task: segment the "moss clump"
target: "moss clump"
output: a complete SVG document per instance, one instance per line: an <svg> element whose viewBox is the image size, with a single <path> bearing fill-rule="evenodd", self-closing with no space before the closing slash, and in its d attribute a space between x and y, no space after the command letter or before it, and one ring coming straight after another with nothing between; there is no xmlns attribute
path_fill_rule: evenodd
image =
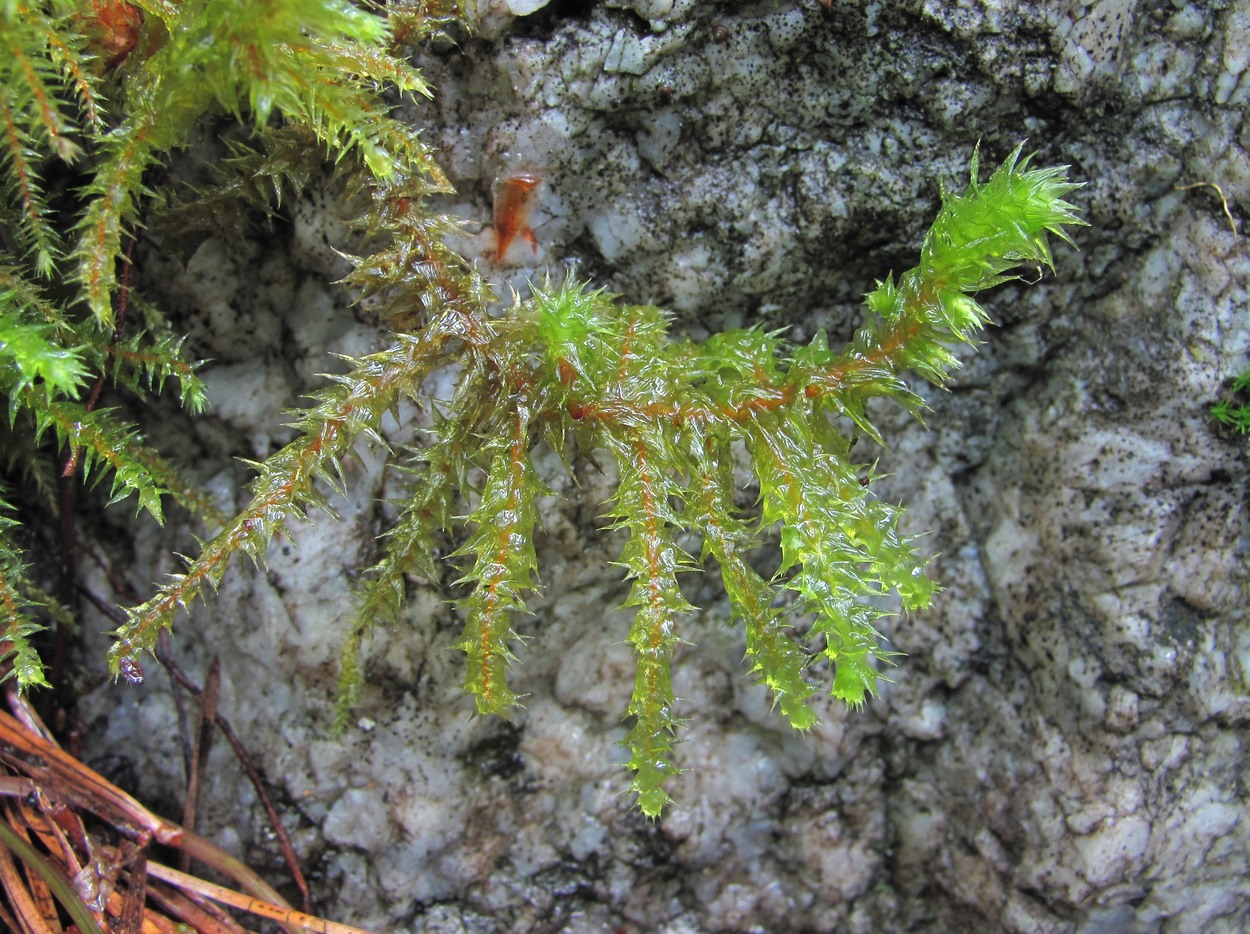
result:
<svg viewBox="0 0 1250 934"><path fill-rule="evenodd" d="M7 117L20 138L8 151L8 230L22 254L1 270L0 381L16 431L76 453L65 466L112 471L114 499L133 493L158 519L163 494L194 508L197 496L112 412L83 397L105 373L141 395L177 378L188 408L199 409L204 394L175 337L123 337L128 233L144 220L194 229L299 188L312 140L369 199L358 224L377 251L357 258L348 282L391 329L385 349L353 361L295 418L298 438L256 468L251 501L147 601L126 611L109 659L112 672L138 676L141 655L242 553L258 560L287 522L325 504L324 488L345 486L342 462L361 438L380 443L380 421L402 398L417 399L428 375L453 365L460 374L454 397L441 408L428 445L406 452L409 495L363 584L344 637L342 716L363 679L359 658L363 637L402 608L408 575L435 577L434 557L451 536L464 622L465 683L481 713L506 713L518 700L506 681L527 596L538 586L534 533L543 485L532 464L535 448L613 459L619 477L608 524L628 533L619 561L629 579L637 673L628 712L631 786L644 813L657 816L667 801L677 730L669 663L688 611L678 578L715 559L735 617L746 629L749 663L794 728L814 725L806 666L817 655L833 662L833 695L858 705L878 682L880 596L896 591L908 611L926 606L934 589L909 541L897 532L899 508L875 498L851 449L856 434L881 442L866 405L880 395L918 411L905 372L942 384L957 366L953 346L970 341L987 319L975 296L1026 264L1051 264L1047 239L1077 222L1063 168L1032 169L1018 149L983 183L974 157L969 187L947 193L915 268L879 284L867 297L868 319L847 347L835 351L823 333L801 348L761 329L730 330L699 344L669 334L669 315L575 282L537 289L502 312L474 269L444 244L451 222L428 211L422 202L445 183L416 134L390 118L376 88L384 82L410 93L426 93L419 75L389 51L390 36L440 29L448 10L414 2L389 8L391 19L331 0L284 0L263 4L213 2L142 3L142 27L132 36L91 39L67 4L0 6L36 76L29 95ZM148 196L147 171L187 141L200 120L224 113L243 119L256 131L226 166L220 183L191 194ZM0 531L0 604L21 684L41 683L23 561L7 519ZM83 160L88 177L70 221L44 210L33 151L42 159ZM745 514L735 506L734 457L744 449L761 490L757 512ZM761 574L751 554L779 528L781 566ZM811 622L801 642L789 633L799 617ZM65 269L69 290L47 287ZM700 540L698 560L678 542Z"/></svg>

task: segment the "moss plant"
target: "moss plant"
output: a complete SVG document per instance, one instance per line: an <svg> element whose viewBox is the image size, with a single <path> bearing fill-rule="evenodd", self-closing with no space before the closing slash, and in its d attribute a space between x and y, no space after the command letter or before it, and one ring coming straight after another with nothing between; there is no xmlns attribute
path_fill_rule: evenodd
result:
<svg viewBox="0 0 1250 934"><path fill-rule="evenodd" d="M222 208L262 199L299 179L311 150L366 179L424 192L446 186L415 131L390 118L377 88L384 82L404 93L428 93L418 73L387 51L392 26L400 26L417 38L440 26L445 12L414 4L396 5L394 24L342 0L282 0L259 5L242 0L118 2L114 0L23 2L0 0L0 83L0 163L3 167L0 229L0 389L7 404L8 426L3 448L6 472L57 509L57 487L65 478L110 475L113 500L135 495L139 506L160 521L165 494L210 522L221 521L200 491L190 487L113 407L99 407L106 378L122 393L142 398L175 380L185 408L194 413L204 407L204 388L160 310L143 304L128 286L130 244L148 221L160 221L162 207L177 209L181 224L195 226L197 215L230 216ZM227 164L220 184L188 201L153 183L161 162L194 139L206 122L231 115L255 130L248 154ZM23 686L45 683L42 666L29 641L38 626L27 610L36 601L12 510L0 502L0 607L15 674ZM53 472L47 446L62 452Z"/></svg>
<svg viewBox="0 0 1250 934"><path fill-rule="evenodd" d="M1245 401L1250 392L1250 369L1236 377L1232 383L1229 396L1219 400L1211 407L1211 414L1218 423L1237 430L1243 434L1250 433L1250 405Z"/></svg>
<svg viewBox="0 0 1250 934"><path fill-rule="evenodd" d="M868 319L846 347L833 349L824 333L800 347L760 328L727 331L700 343L669 334L669 315L575 282L544 286L502 309L473 268L444 244L451 223L423 205L445 182L415 133L389 117L378 86L425 94L422 78L391 51L392 36L418 39L441 26L453 8L417 2L389 5L386 17L334 0L150 0L129 4L9 3L0 6L15 53L0 60L10 92L1 113L7 188L3 231L12 253L0 269L0 377L14 437L24 437L32 474L39 440L81 453L66 468L110 474L114 500L133 494L159 520L164 494L195 510L198 498L114 410L94 407L85 395L102 374L141 398L172 376L191 411L203 405L203 388L156 310L143 334L122 337L120 306L137 301L126 278L128 238L164 218L193 229L297 193L312 140L368 198L359 224L378 250L357 258L347 283L390 328L382 351L354 360L293 418L298 438L257 467L249 504L205 541L197 557L125 616L108 659L112 672L139 678L141 655L242 553L259 561L284 525L325 504L325 487L345 488L342 464L360 440L382 444L378 426L402 398L417 400L430 373L454 365L460 374L454 397L439 408L429 444L402 453L410 488L395 525L384 535L343 634L341 721L362 683L360 644L375 626L398 617L410 576L433 578L442 544L452 538L469 690L480 713L507 713L519 700L507 683L521 619L539 580L534 540L538 499L546 491L532 460L537 447L615 461L618 479L607 524L625 532L620 563L629 579L637 673L628 711L631 787L643 812L657 816L667 801L677 730L669 664L688 612L678 578L707 566L718 568L735 618L746 630L748 663L795 729L815 724L807 666L815 654L833 662L832 694L853 705L865 701L879 680L879 597L896 591L907 611L926 607L934 588L909 541L898 533L899 509L875 497L851 448L856 434L881 442L866 403L882 395L916 412L922 403L902 378L909 372L942 385L958 364L952 351L987 323L974 294L1004 281L1022 264L1051 264L1047 238L1080 221L1064 197L1075 188L1061 168L1031 168L1018 149L983 182L974 155L969 186L946 192L915 268L879 284L867 297ZM226 164L219 183L187 195L156 188L150 170L189 142L203 121L225 115L254 128L252 137ZM34 597L13 517L0 518L0 608L20 684L39 684L44 674L30 643ZM87 180L65 209L52 210L43 177L70 165ZM755 513L735 506L735 451L745 451L761 489ZM761 572L752 552L779 533L781 566ZM698 556L677 543L701 541ZM802 618L802 640L788 631Z"/></svg>

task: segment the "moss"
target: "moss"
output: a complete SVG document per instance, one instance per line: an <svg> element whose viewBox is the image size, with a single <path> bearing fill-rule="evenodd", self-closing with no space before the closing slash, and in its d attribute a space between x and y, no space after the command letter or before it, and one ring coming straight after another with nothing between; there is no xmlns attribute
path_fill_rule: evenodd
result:
<svg viewBox="0 0 1250 934"><path fill-rule="evenodd" d="M646 815L660 814L677 767L670 661L689 611L679 578L716 565L735 617L746 628L749 664L796 730L814 725L808 662L822 655L833 664L832 694L862 704L880 679L879 598L896 592L909 612L925 608L935 587L898 523L900 509L873 496L870 471L851 452L858 435L882 442L866 403L880 396L919 412L907 373L942 385L957 367L954 346L970 341L987 320L974 295L1006 280L1022 265L1050 265L1049 237L1080 221L1064 197L1075 188L1061 168L1034 169L1018 149L982 183L974 154L968 188L946 193L915 268L879 284L867 297L867 320L846 347L834 350L823 333L801 347L761 329L736 329L696 342L671 335L669 315L573 281L538 287L503 310L475 269L445 244L454 222L429 211L424 200L447 185L417 134L389 116L381 85L418 96L429 92L420 76L390 49L447 26L449 4L391 4L386 17L334 0L149 2L134 4L0 6L20 54L5 64L14 93L1 116L7 129L5 231L19 252L0 269L0 386L33 474L41 443L63 451L61 478L108 473L114 501L132 495L157 520L168 495L220 528L178 574L125 613L108 660L113 674L140 677L141 659L181 610L220 582L239 553L261 561L273 537L346 484L342 462L362 438L381 444L381 421L403 398L419 402L426 377L453 364L459 376L453 399L440 410L428 444L405 453L408 496L362 585L343 639L341 723L361 683L360 646L372 628L399 615L409 574L434 578L440 544L451 535L464 621L465 685L482 714L505 714L519 701L506 681L526 603L539 581L534 539L538 498L547 492L533 466L536 448L613 459L619 478L607 519L627 534L619 562L631 584L626 603L636 611L627 637L638 662L627 737L633 792ZM125 394L147 399L173 379L190 415L204 406L204 391L179 339L153 309L145 332L127 334L129 245L144 224L185 231L210 229L298 194L310 175L309 152L334 163L363 208L356 224L375 251L355 258L348 284L389 329L384 350L353 360L295 418L296 439L256 467L248 506L223 518L112 409L97 405L106 376ZM14 519L0 524L0 605L19 683L28 688L45 680L30 639L38 625ZM188 144L199 126L224 114L251 128L211 185L191 191L154 184L152 170ZM60 162L88 178L65 209L50 210L39 167ZM761 492L754 513L735 507L734 451L746 450ZM780 567L761 574L752 556L778 530ZM700 540L698 559L678 543Z"/></svg>
<svg viewBox="0 0 1250 934"><path fill-rule="evenodd" d="M1243 434L1250 432L1250 405L1245 400L1250 391L1250 371L1246 371L1238 376L1232 383L1228 396L1219 400L1212 406L1211 414L1218 423L1234 429Z"/></svg>

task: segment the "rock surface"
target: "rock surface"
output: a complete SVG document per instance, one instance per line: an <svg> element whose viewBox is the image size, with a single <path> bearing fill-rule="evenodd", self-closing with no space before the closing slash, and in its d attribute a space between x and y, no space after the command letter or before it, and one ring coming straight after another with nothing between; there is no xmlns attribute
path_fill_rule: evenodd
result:
<svg viewBox="0 0 1250 934"><path fill-rule="evenodd" d="M340 742L327 736L338 634L350 611L351 569L366 562L391 479L368 454L357 467L350 501L274 546L266 572L242 567L176 633L175 647L192 671L222 655L225 711L273 783L326 915L382 931L1236 931L1250 926L1250 812L1246 789L1249 692L1247 457L1242 443L1212 427L1206 410L1250 358L1247 250L1222 210L1218 184L1239 224L1250 201L1250 3L1125 0L822 2L499 1L482 4L478 37L421 58L437 99L415 108L459 191L449 210L484 223L497 177L524 170L544 176L533 220L539 247L517 243L498 277L512 287L554 269L675 310L692 335L763 321L802 341L821 328L848 338L873 280L911 264L937 204L938 182L961 186L975 144L991 164L1024 140L1089 183L1073 197L1092 225L1056 251L1056 274L984 297L997 323L949 393L928 392L927 428L885 409L881 496L907 504L912 531L926 530L942 592L926 614L884 622L902 658L882 698L855 712L826 703L820 726L804 737L787 729L740 667L743 645L711 580L690 579L688 598L705 609L689 623L674 679L687 716L675 805L654 825L629 810L619 739L632 677L615 539L594 529L605 482L587 469L578 488L556 470L539 550L544 584L513 686L529 695L513 723L468 718L453 613L434 587L418 592L403 627L373 640L359 728ZM374 338L332 290L334 225L311 197L283 236L266 243L207 243L187 264L147 269L167 307L186 308L217 408L182 440L225 501L239 503L237 456L262 457L288 437L278 412L315 384L329 351L362 353ZM87 759L159 803L182 785L173 701L155 673L142 688L103 686L88 697ZM250 791L220 748L201 827L263 867L276 855ZM174 527L134 536L131 581L140 590L171 568L163 555L194 546ZM460 244L487 264L494 242L486 229ZM238 321L263 323L242 339Z"/></svg>

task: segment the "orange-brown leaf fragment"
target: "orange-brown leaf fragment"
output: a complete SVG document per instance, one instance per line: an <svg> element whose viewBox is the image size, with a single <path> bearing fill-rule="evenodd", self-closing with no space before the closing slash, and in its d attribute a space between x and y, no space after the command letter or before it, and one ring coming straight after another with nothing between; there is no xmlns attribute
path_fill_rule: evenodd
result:
<svg viewBox="0 0 1250 934"><path fill-rule="evenodd" d="M530 244L533 251L537 252L537 238L527 222L535 202L537 189L541 183L541 177L529 172L504 177L497 183L494 206L493 225L496 237L496 264L502 264L513 240L519 235Z"/></svg>
<svg viewBox="0 0 1250 934"><path fill-rule="evenodd" d="M81 15L81 24L90 49L103 61L105 70L115 67L125 60L139 44L143 23L142 11L133 5L119 0L92 0Z"/></svg>

